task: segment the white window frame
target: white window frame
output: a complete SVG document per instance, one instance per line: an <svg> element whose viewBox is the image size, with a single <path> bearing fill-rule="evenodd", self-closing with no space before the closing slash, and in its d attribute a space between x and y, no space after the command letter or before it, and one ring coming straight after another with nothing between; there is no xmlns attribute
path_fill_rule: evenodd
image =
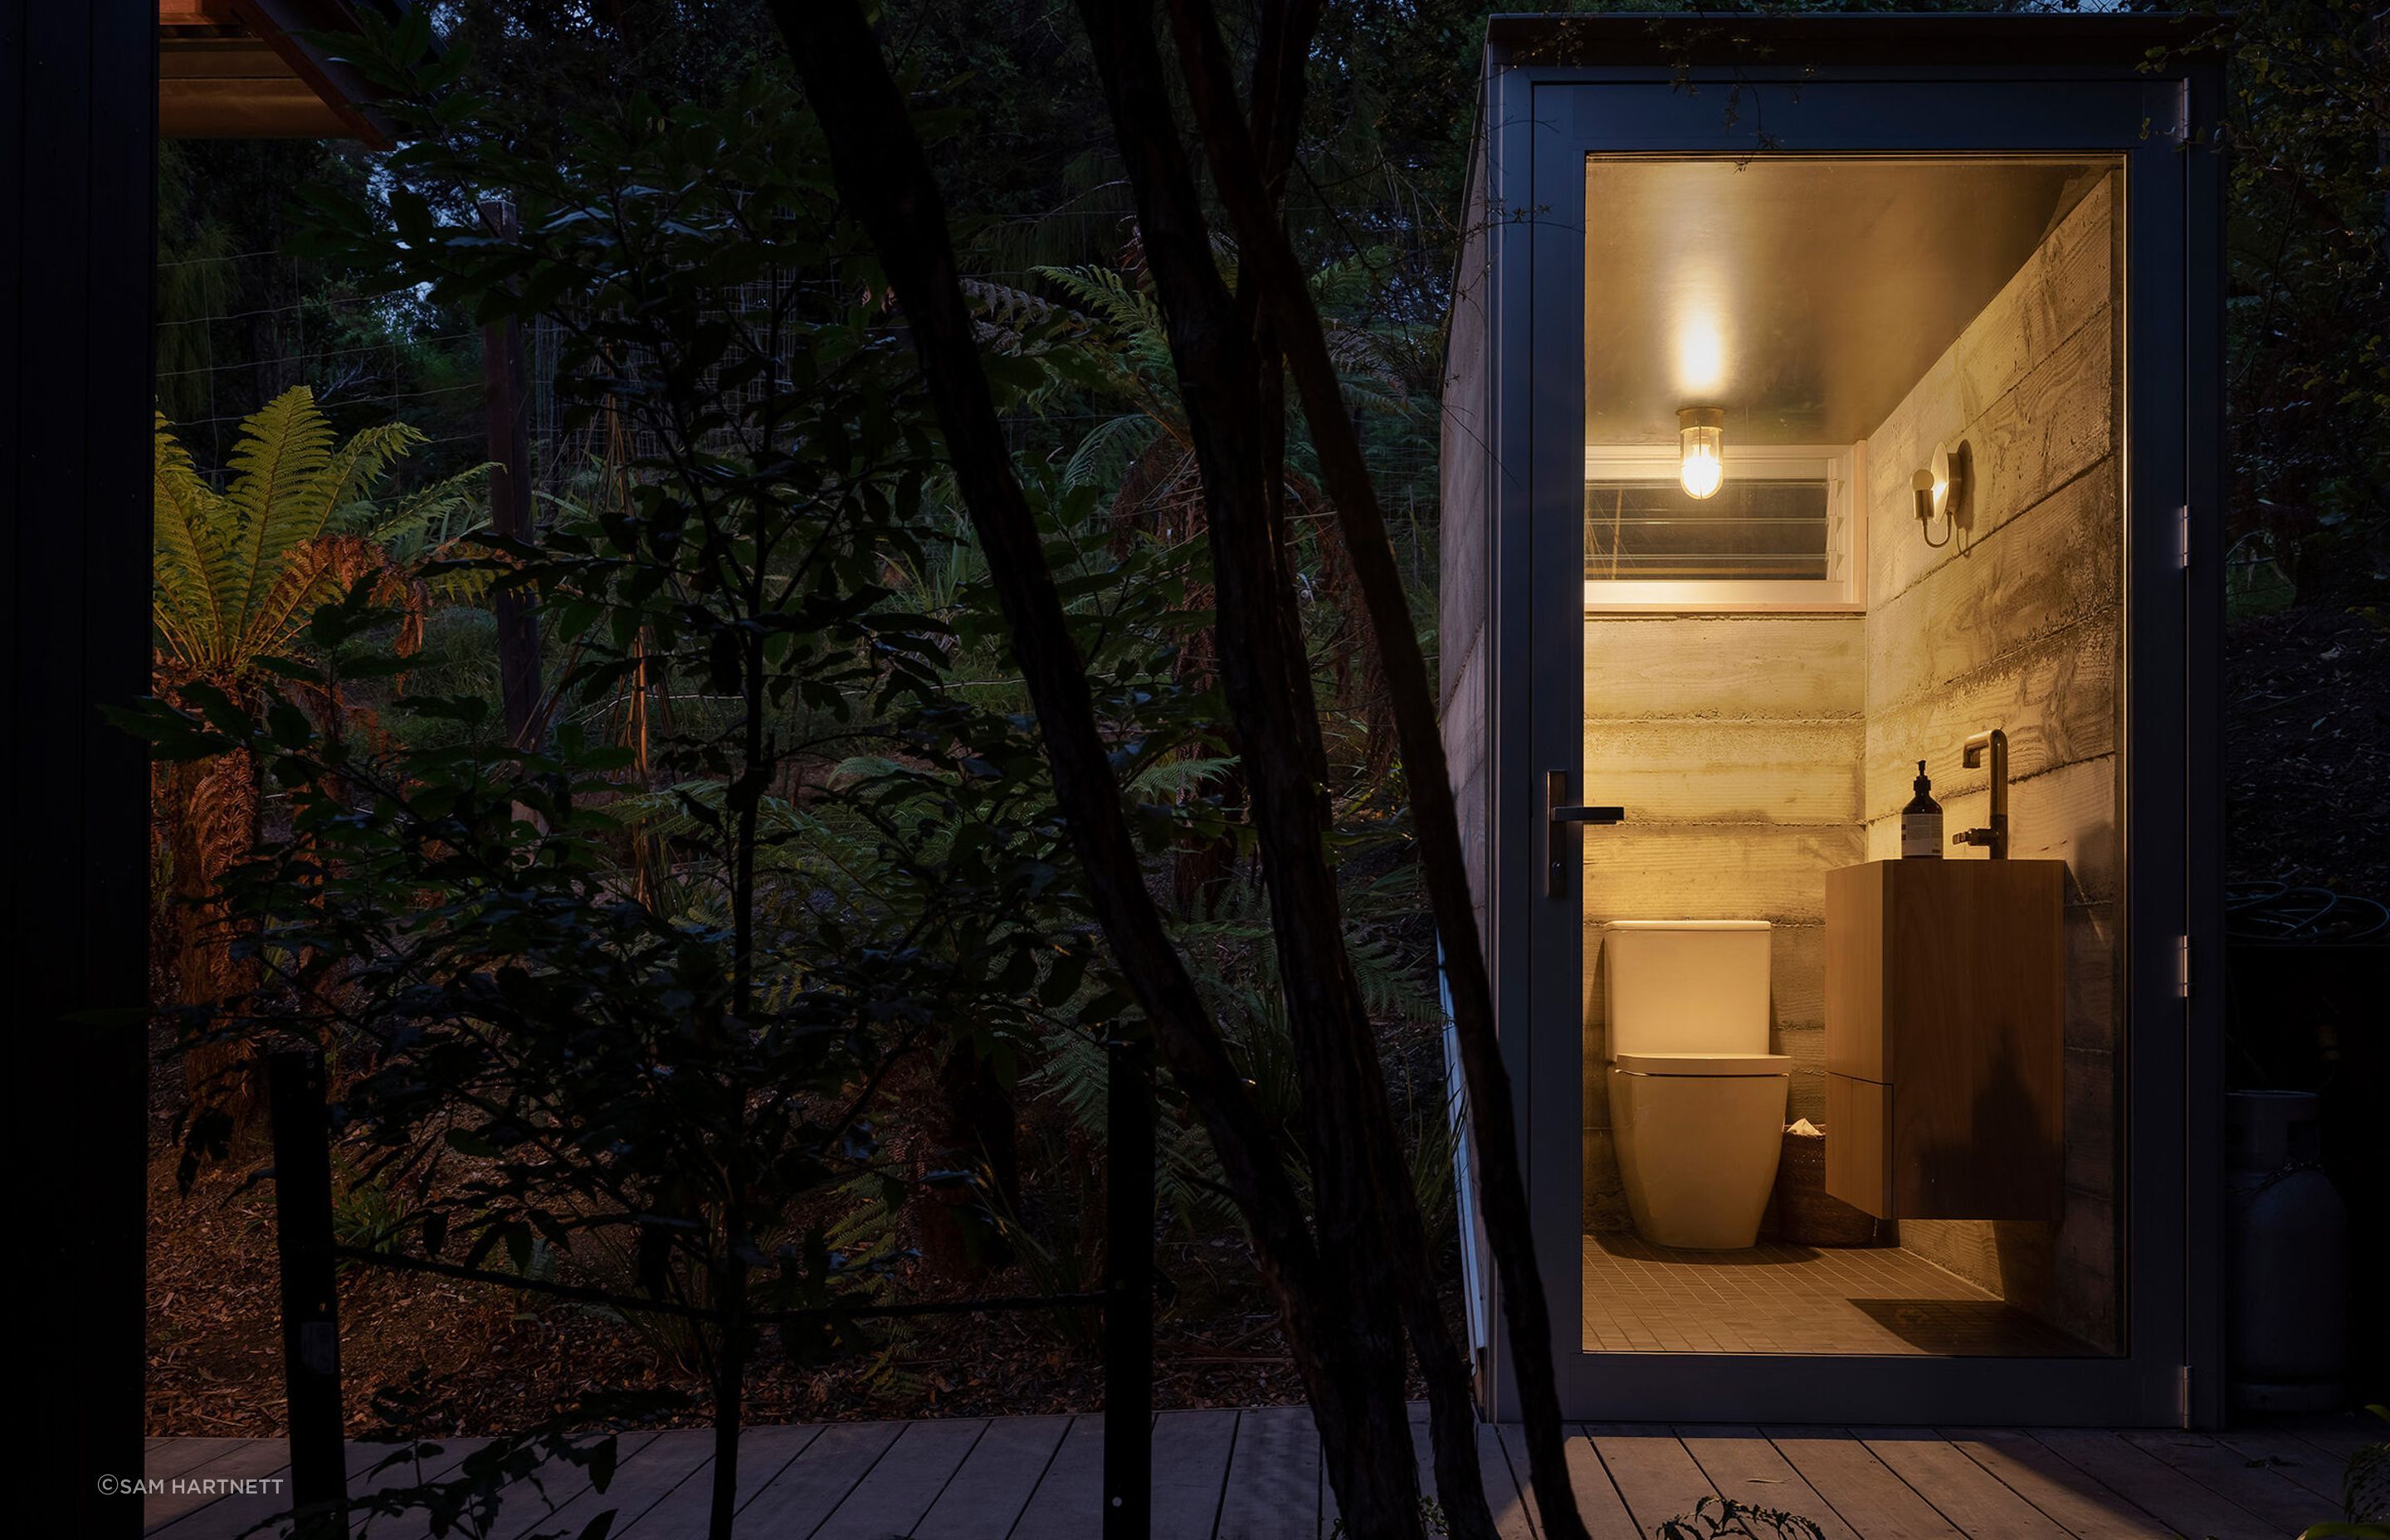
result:
<svg viewBox="0 0 2390 1540"><path fill-rule="evenodd" d="M1864 441L1846 445L1726 445L1725 476L1825 477L1828 486L1828 578L1817 581L1615 579L1583 582L1586 613L1716 612L1863 612L1866 607L1866 519L1861 489L1866 485ZM1675 479L1678 454L1673 445L1588 445L1585 456L1585 483Z"/></svg>

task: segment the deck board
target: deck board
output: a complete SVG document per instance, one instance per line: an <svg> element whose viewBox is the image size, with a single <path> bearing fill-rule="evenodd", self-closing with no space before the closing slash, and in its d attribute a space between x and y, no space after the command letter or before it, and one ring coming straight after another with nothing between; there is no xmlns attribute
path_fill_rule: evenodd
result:
<svg viewBox="0 0 2390 1540"><path fill-rule="evenodd" d="M145 1474L151 1479L171 1479L194 1472L209 1461L258 1444L260 1440L233 1437L206 1436L158 1441L145 1451Z"/></svg>
<svg viewBox="0 0 2390 1540"><path fill-rule="evenodd" d="M1073 1420L1068 1415L994 1418L912 1533L915 1540L1004 1540L1046 1471Z"/></svg>
<svg viewBox="0 0 2390 1540"><path fill-rule="evenodd" d="M541 1462L532 1472L536 1479L518 1479L500 1493L487 1532L492 1540L508 1540L539 1525L552 1511L572 1504L591 1487L591 1469L560 1457ZM353 1523L353 1529L377 1540L428 1540L431 1526L430 1513L416 1507L396 1514ZM442 1453L422 1462L422 1477L435 1480L455 1474L469 1457L486 1447L491 1440L436 1441ZM643 1431L616 1435L617 1473L660 1434ZM418 1477L403 1469L384 1473L374 1484L384 1487L415 1484ZM209 1535L234 1535L239 1532L210 1527ZM595 1444L599 1434L580 1442L583 1447Z"/></svg>
<svg viewBox="0 0 2390 1540"><path fill-rule="evenodd" d="M2174 1471L2239 1507L2270 1534L2294 1534L2310 1523L2342 1517L2337 1501L2319 1500L2269 1468L2252 1464L2245 1457L2203 1435L2156 1431L2133 1431L2120 1436L2160 1460Z"/></svg>
<svg viewBox="0 0 2390 1540"><path fill-rule="evenodd" d="M2184 1477L2160 1459L2114 1432L2088 1430L2045 1430L2035 1432L2036 1439L2072 1465L2152 1515L2169 1530L2206 1540L2276 1540L2297 1528L2264 1525L2238 1507Z"/></svg>
<svg viewBox="0 0 2390 1540"><path fill-rule="evenodd" d="M286 1469L289 1460L284 1440L238 1440L238 1447L213 1449L202 1462L185 1468L164 1491L143 1497L143 1521L145 1533L154 1531L182 1517L216 1505L223 1500L221 1494L207 1489L203 1483L219 1481L244 1481L273 1476Z"/></svg>
<svg viewBox="0 0 2390 1540"><path fill-rule="evenodd" d="M1779 1449L1755 1428L1702 1425L1677 1428L1677 1434L1719 1495L1756 1507L1796 1513L1817 1523L1829 1540L1859 1540L1857 1535L1788 1462Z"/></svg>
<svg viewBox="0 0 2390 1540"><path fill-rule="evenodd" d="M1162 1412L1156 1418L1152 1459L1152 1540L1213 1540L1223 1503L1238 1421L1207 1410L1180 1409Z"/></svg>
<svg viewBox="0 0 2390 1540"><path fill-rule="evenodd" d="M2069 1540L2066 1530L2042 1510L1939 1437L1915 1429L1853 1429L1870 1452L1962 1534L1996 1534L2020 1540Z"/></svg>
<svg viewBox="0 0 2390 1540"><path fill-rule="evenodd" d="M439 1481L459 1467L471 1453L485 1446L488 1441L481 1438L460 1439L422 1439L405 1445L354 1443L351 1449L366 1451L366 1460L349 1464L351 1494L360 1503L377 1495ZM352 1508L351 1534L378 1535L397 1527L397 1520L377 1521L361 1509ZM403 1452L404 1457L384 1467L383 1462Z"/></svg>
<svg viewBox="0 0 2390 1540"><path fill-rule="evenodd" d="M813 1533L811 1540L881 1540L888 1535L910 1535L958 1470L987 1428L986 1419L961 1418L908 1422L884 1455Z"/></svg>
<svg viewBox="0 0 2390 1540"><path fill-rule="evenodd" d="M186 1540L190 1537L239 1533L289 1510L293 1500L289 1491L287 1452L279 1466L265 1474L278 1479L273 1490L225 1495L193 1508L179 1518L146 1531L159 1540ZM347 1449L345 1470L352 1488L361 1483L376 1464L392 1452L391 1445L353 1444ZM211 1468L203 1467L194 1474L204 1477Z"/></svg>
<svg viewBox="0 0 2390 1540"><path fill-rule="evenodd" d="M1484 1451L1484 1444L1494 1444L1510 1481L1510 1490L1518 1493L1518 1516L1510 1516L1500 1504L1494 1504L1494 1533L1507 1540L1522 1527L1526 1535L1543 1535L1544 1513L1535 1501L1535 1474L1527 1461L1527 1430L1513 1422L1496 1428L1490 1423L1477 1424L1477 1440L1480 1444L1480 1467L1495 1458Z"/></svg>
<svg viewBox="0 0 2390 1540"><path fill-rule="evenodd" d="M822 1431L815 1425L789 1425L745 1429L740 1434L736 1507L741 1510L770 1484ZM650 1508L646 1513L617 1524L612 1533L618 1539L627 1534L635 1540L701 1540L707 1532L713 1477L710 1460L694 1485L687 1483L674 1489L672 1500Z"/></svg>
<svg viewBox="0 0 2390 1540"><path fill-rule="evenodd" d="M1578 1427L1568 1429L1564 1447L1571 1482L1581 1519L1592 1540L1642 1540L1645 1532L1638 1530L1616 1485L1590 1439Z"/></svg>
<svg viewBox="0 0 2390 1540"><path fill-rule="evenodd" d="M1831 1540L2271 1540L2332 1513L2340 1461L2371 1430L2356 1419L2318 1419L2211 1434L2157 1431L1782 1428L1600 1424L1571 1427L1565 1450L1582 1516L1593 1540L1638 1540L1714 1493L1813 1519ZM760 1427L741 1434L738 1534L784 1540L1099 1540L1103 1419L1086 1415ZM1299 1407L1164 1411L1154 1419L1154 1540L1323 1540L1335 1515L1308 1410ZM557 1462L544 1469L545 1497L521 1482L507 1494L495 1540L536 1529L572 1534L610 1508L615 1540L701 1540L711 1496L711 1433L696 1431L621 1435L617 1469L605 1494L593 1490L585 1469ZM282 1507L281 1493L150 1499L149 1540L229 1540ZM1477 1452L1502 1540L1536 1540L1540 1531L1518 1428L1480 1426ZM288 1469L281 1440L165 1440L148 1449L147 1473L271 1478ZM418 1481L413 1461L372 1475L389 1446L353 1444L349 1460L353 1491ZM421 1478L449 1475L483 1440L442 1441L422 1462ZM427 1532L428 1515L415 1509L370 1526L376 1540L414 1540ZM1428 1428L1415 1407L1410 1430L1425 1491L1433 1488Z"/></svg>
<svg viewBox="0 0 2390 1540"><path fill-rule="evenodd" d="M739 1529L789 1538L809 1536L867 1476L908 1425L889 1421L827 1425L738 1514Z"/></svg>
<svg viewBox="0 0 2390 1540"><path fill-rule="evenodd" d="M1292 1536L1316 1537L1319 1530L1320 1458L1317 1438L1307 1407L1267 1407L1240 1412L1215 1534L1218 1540L1287 1540Z"/></svg>
<svg viewBox="0 0 2390 1540"><path fill-rule="evenodd" d="M471 1454L487 1445L487 1438L419 1439L408 1447L408 1457L377 1469L395 1450L395 1446L383 1444L356 1444L371 1454L361 1474L352 1478L350 1488L353 1499L361 1503L374 1495L441 1481L456 1470ZM360 1508L353 1508L350 1530L353 1535L379 1537L395 1532L405 1521L398 1514L380 1519Z"/></svg>
<svg viewBox="0 0 2390 1540"><path fill-rule="evenodd" d="M602 1493L592 1486L561 1506L553 1517L543 1519L537 1527L573 1535L604 1513L612 1512L610 1534L627 1531L656 1506L686 1491L686 1506L698 1512L709 1511L712 1499L713 1436L712 1430L665 1431L623 1459Z"/></svg>
<svg viewBox="0 0 2390 1540"><path fill-rule="evenodd" d="M1096 1414L1073 1417L1056 1451L1008 1534L1017 1540L1094 1540L1099 1533L1102 1442L1102 1418Z"/></svg>
<svg viewBox="0 0 2390 1540"><path fill-rule="evenodd" d="M2337 1469L2359 1448L2390 1442L2390 1424L2367 1413L2293 1418L2270 1424L2313 1444L2332 1459Z"/></svg>
<svg viewBox="0 0 2390 1540"><path fill-rule="evenodd" d="M1961 1531L1857 1438L1841 1429L1767 1429L1767 1435L1789 1463L1850 1529L1870 1540L1968 1540Z"/></svg>
<svg viewBox="0 0 2390 1540"><path fill-rule="evenodd" d="M1701 1498L1717 1495L1715 1486L1671 1429L1589 1423L1584 1430L1612 1477L1640 1534L1650 1534L1659 1525L1677 1517L1692 1515Z"/></svg>
<svg viewBox="0 0 2390 1540"><path fill-rule="evenodd" d="M2013 1430L1956 1429L1941 1431L1949 1444L2080 1540L2168 1540L2174 1532L2127 1499L2062 1457L2028 1433Z"/></svg>
<svg viewBox="0 0 2390 1540"><path fill-rule="evenodd" d="M2294 1433L2276 1428L2237 1429L2216 1435L2217 1442L2244 1460L2255 1462L2312 1495L2326 1499L2336 1513L2341 1500L2345 1457L2336 1459Z"/></svg>

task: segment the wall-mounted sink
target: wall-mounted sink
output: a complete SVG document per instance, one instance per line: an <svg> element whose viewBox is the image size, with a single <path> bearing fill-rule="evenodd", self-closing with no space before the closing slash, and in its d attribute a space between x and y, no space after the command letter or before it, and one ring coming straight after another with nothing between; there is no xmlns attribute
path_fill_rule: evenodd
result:
<svg viewBox="0 0 2390 1540"><path fill-rule="evenodd" d="M2063 862L2044 860L1890 860L1834 870L1827 878L1826 943L1827 1191L1878 1217L1926 1219L2053 1219L2059 1212L2062 1166Z"/></svg>

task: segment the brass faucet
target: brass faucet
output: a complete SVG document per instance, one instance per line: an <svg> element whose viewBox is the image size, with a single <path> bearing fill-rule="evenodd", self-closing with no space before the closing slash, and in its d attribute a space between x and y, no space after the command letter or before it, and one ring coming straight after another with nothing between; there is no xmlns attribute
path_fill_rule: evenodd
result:
<svg viewBox="0 0 2390 1540"><path fill-rule="evenodd" d="M1990 859L2004 860L2009 856L2010 817L2008 807L2009 744L2004 731L1995 728L1968 737L1962 747L1962 764L1970 769L1980 765L1986 747L1990 752L1990 803L1989 827L1967 829L1952 836L1951 843L1987 847Z"/></svg>

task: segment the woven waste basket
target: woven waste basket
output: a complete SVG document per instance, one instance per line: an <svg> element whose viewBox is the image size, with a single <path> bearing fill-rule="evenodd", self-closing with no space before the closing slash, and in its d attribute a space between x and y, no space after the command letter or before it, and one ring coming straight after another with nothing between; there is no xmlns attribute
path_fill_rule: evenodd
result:
<svg viewBox="0 0 2390 1540"><path fill-rule="evenodd" d="M1825 1189L1825 1130L1808 1133L1806 1119L1785 1131L1773 1197L1780 1239L1790 1244L1830 1247L1863 1247L1878 1243L1881 1223L1864 1212L1828 1194Z"/></svg>

